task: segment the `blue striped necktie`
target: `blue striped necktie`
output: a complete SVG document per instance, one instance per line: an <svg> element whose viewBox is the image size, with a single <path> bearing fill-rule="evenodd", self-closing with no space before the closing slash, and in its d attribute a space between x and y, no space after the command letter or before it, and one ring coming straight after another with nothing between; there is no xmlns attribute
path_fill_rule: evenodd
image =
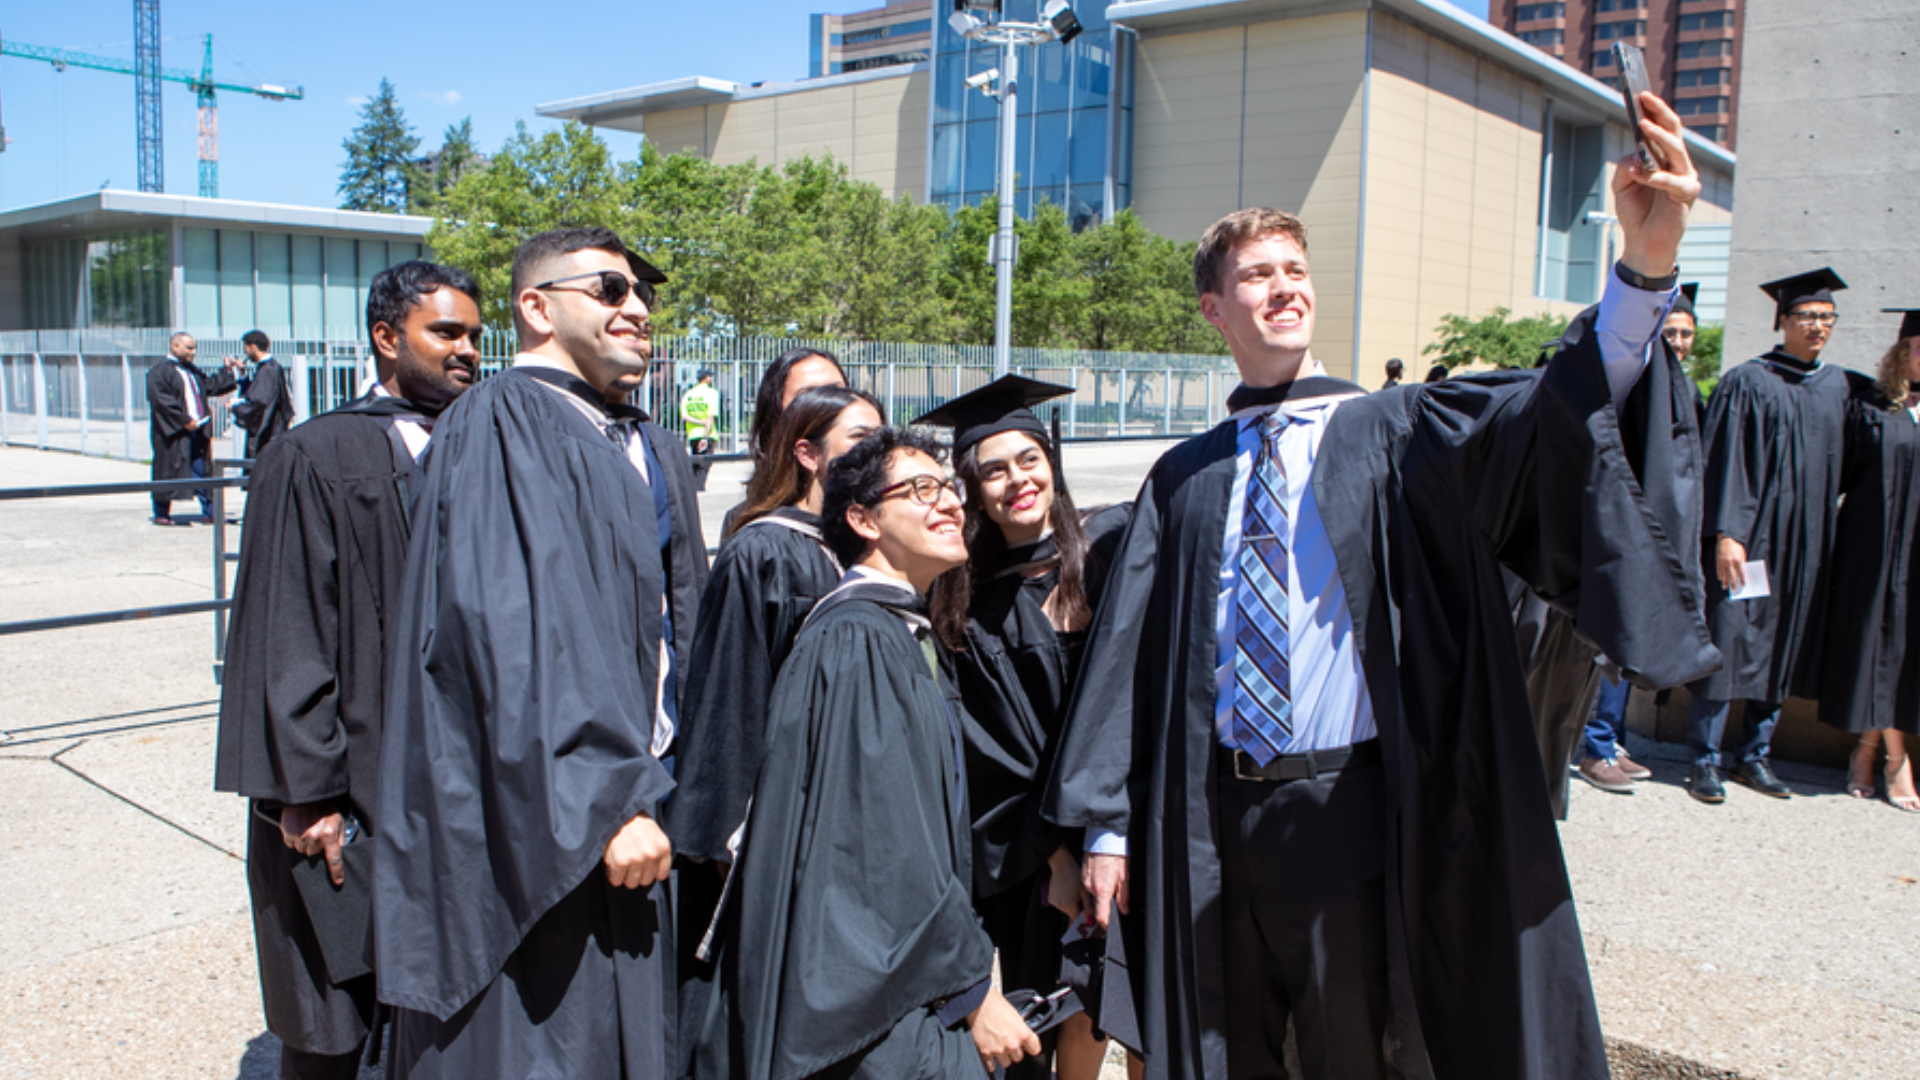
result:
<svg viewBox="0 0 1920 1080"><path fill-rule="evenodd" d="M1289 421L1277 412L1261 420L1261 446L1249 478L1239 553L1234 666L1235 689L1229 742L1264 767L1283 750L1293 733L1288 630L1288 559L1289 523L1285 500L1285 478L1280 456L1280 433Z"/></svg>

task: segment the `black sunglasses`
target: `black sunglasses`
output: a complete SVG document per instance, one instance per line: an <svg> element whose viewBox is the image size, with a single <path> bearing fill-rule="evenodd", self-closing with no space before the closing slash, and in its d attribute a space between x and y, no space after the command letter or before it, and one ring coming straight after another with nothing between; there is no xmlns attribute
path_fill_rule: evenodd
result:
<svg viewBox="0 0 1920 1080"><path fill-rule="evenodd" d="M599 284L598 290L587 289L567 290L561 291L579 291L594 297L602 303L615 309L624 305L630 293L637 291L642 301L650 310L655 306L656 292L652 283L631 279L616 271L605 270L578 274L534 285L533 289L546 290L565 282L597 277Z"/></svg>

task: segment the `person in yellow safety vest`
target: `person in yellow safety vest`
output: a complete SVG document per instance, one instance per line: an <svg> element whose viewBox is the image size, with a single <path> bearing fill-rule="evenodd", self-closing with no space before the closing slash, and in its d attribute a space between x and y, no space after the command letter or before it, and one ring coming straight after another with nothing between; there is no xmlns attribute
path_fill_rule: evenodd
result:
<svg viewBox="0 0 1920 1080"><path fill-rule="evenodd" d="M716 441L719 406L719 394L713 383L713 372L702 368L697 374L697 382L682 395L680 402L680 416L684 426L689 452L697 458L714 453ZM708 464L696 459L694 468L697 490L704 490Z"/></svg>

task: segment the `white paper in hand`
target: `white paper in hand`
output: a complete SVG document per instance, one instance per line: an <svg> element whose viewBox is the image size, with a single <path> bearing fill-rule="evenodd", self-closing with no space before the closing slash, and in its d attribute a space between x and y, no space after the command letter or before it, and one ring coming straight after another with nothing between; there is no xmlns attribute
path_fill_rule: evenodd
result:
<svg viewBox="0 0 1920 1080"><path fill-rule="evenodd" d="M1765 561L1749 561L1744 564L1744 584L1729 593L1729 600L1746 600L1771 596Z"/></svg>

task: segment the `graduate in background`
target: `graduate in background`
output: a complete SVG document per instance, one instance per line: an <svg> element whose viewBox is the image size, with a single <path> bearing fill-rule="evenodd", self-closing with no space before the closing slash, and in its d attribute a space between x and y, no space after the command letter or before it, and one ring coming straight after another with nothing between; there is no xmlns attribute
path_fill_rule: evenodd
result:
<svg viewBox="0 0 1920 1080"><path fill-rule="evenodd" d="M965 495L967 563L941 577L931 597L932 621L947 653L963 705L969 804L973 823L973 884L976 908L998 951L1003 986L1051 993L1061 981L1062 940L1083 910L1078 831L1061 829L1039 815L1040 798L1107 564L1127 521L1127 506L1105 508L1085 519L1070 499L1053 442L1031 408L1073 390L1010 374L949 402L913 422L952 428L955 470ZM1008 1069L1009 1080L1058 1074L1061 1080L1094 1080L1107 1050L1084 1012L1067 1020L1047 1042L1047 1052Z"/></svg>
<svg viewBox="0 0 1920 1080"><path fill-rule="evenodd" d="M776 456L772 451L774 436L785 408L802 392L815 386L847 386L848 382L837 358L831 352L807 347L797 347L779 355L764 373L756 394L754 411L749 432L749 453L756 476ZM723 520L721 540L730 537L735 527L735 517L744 507L744 503L729 509Z"/></svg>
<svg viewBox="0 0 1920 1080"><path fill-rule="evenodd" d="M230 408L234 422L247 432L244 457L256 460L269 444L287 431L294 419L294 410L283 366L271 355L271 341L264 332L254 329L243 335L242 342L247 364L252 364L252 374L239 380L238 393Z"/></svg>
<svg viewBox="0 0 1920 1080"><path fill-rule="evenodd" d="M378 273L368 287L367 324L378 380L371 393L277 438L255 462L250 483L220 708L214 788L252 799L246 860L267 1026L282 1041L281 1074L285 1080L356 1077L374 1011L374 979L362 959L369 911L370 834L377 830L379 769L388 640L397 620L410 532L408 494L436 417L478 378L481 323L478 285L462 270L412 260Z"/></svg>
<svg viewBox="0 0 1920 1080"><path fill-rule="evenodd" d="M959 721L926 614L926 593L939 575L965 562L961 502L930 435L887 427L847 451L827 471L823 532L849 573L811 614L779 676L770 708L767 747L718 937L721 992L704 1018L699 1077L761 1080L830 1076L840 1080L970 1080L1039 1051L1038 1039L992 984L993 948L972 910L969 885L971 845Z"/></svg>
<svg viewBox="0 0 1920 1080"><path fill-rule="evenodd" d="M1783 330L1783 342L1764 355L1726 370L1708 402L1703 429L1706 452L1703 537L1708 564L1707 619L1726 666L1690 687L1689 748L1693 761L1687 788L1696 800L1711 805L1725 801L1722 770L1733 756L1731 778L1765 795L1785 799L1793 793L1770 769L1771 735L1802 663L1813 663L1807 633L1818 599L1821 568L1833 539L1847 401L1866 380L1844 369L1818 362L1838 320L1833 294L1847 286L1829 267L1762 284L1776 304L1775 329ZM1732 756L1721 751L1733 699L1744 699L1749 738ZM1765 566L1769 595L1733 600L1729 594L1745 585L1749 561Z"/></svg>
<svg viewBox="0 0 1920 1080"><path fill-rule="evenodd" d="M1574 319L1544 370L1490 373L1371 393L1327 376L1311 354L1316 302L1303 223L1282 210L1248 209L1223 217L1201 240L1194 266L1201 313L1225 336L1241 374L1226 423L1167 452L1145 481L1095 619L1042 810L1058 824L1088 830L1085 883L1103 923L1115 907L1138 916L1122 922L1141 1019L1147 1077L1219 1080L1288 1075L1282 1047L1291 1022L1306 1080L1360 1080L1403 1075L1452 1080L1599 1080L1609 1070L1573 901L1546 792L1501 566L1509 567L1642 685L1676 685L1718 665L1699 612L1694 390L1656 335L1675 294L1677 250L1699 185L1674 111L1648 92L1642 133L1667 165L1649 174L1630 156L1614 170L1613 196L1626 244L1600 304Z"/></svg>
<svg viewBox="0 0 1920 1080"><path fill-rule="evenodd" d="M1871 390L1856 394L1848 406L1841 489L1845 496L1835 529L1822 626L1810 639L1825 642L1816 687L1803 686L1796 692L1818 697L1820 720L1860 736L1849 769L1849 792L1868 799L1875 794L1873 767L1879 746L1885 744L1885 798L1898 809L1920 812L1906 736L1920 735L1920 610L1914 594L1914 547L1920 539L1920 311L1904 310L1896 344L1883 355Z"/></svg>
<svg viewBox="0 0 1920 1080"><path fill-rule="evenodd" d="M373 887L375 956L380 1000L396 1007L389 1076L513 1080L536 1076L657 1078L669 1075L674 1023L669 841L656 821L670 791L680 638L690 633L707 561L683 442L619 402L646 379L651 353L649 314L660 273L604 228L567 228L532 236L515 253L512 306L521 349L511 368L477 386L439 420L419 492L388 693Z"/></svg>

